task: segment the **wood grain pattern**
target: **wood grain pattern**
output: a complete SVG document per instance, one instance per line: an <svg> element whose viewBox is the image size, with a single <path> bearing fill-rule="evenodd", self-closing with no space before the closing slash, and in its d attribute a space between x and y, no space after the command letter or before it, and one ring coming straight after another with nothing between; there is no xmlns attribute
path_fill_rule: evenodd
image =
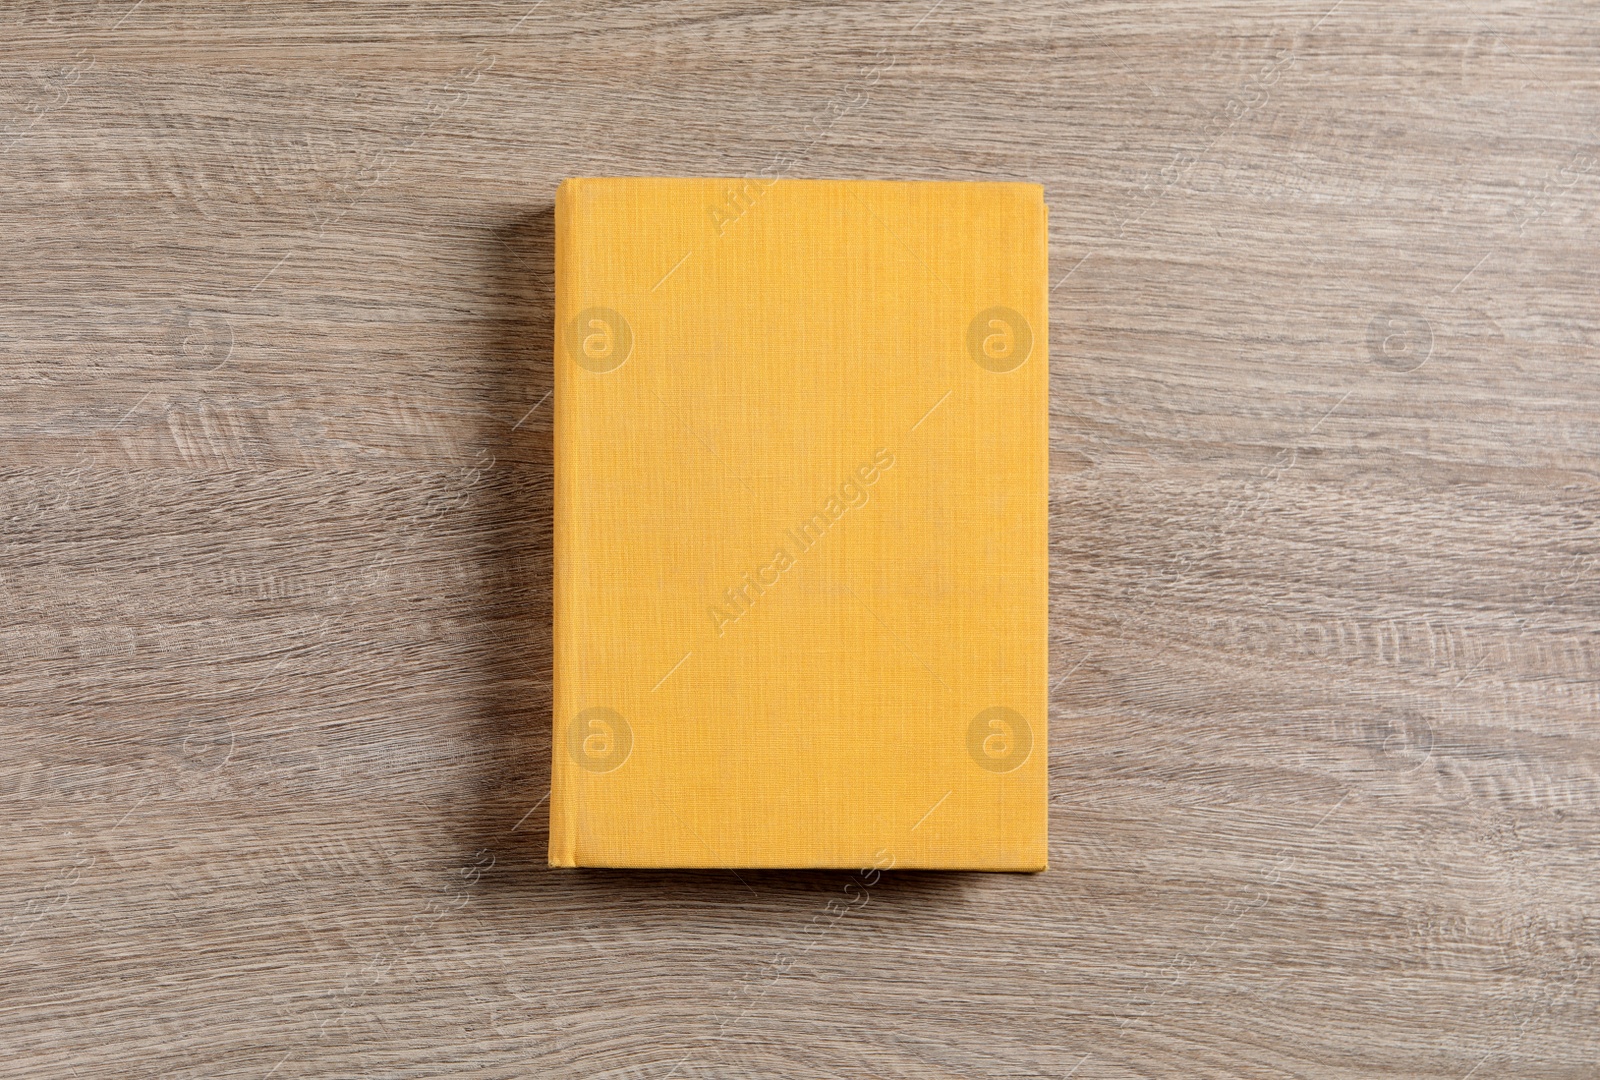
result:
<svg viewBox="0 0 1600 1080"><path fill-rule="evenodd" d="M922 0L773 6L734 0L369 4L358 8L148 2L8 6L0 80L0 427L3 867L0 883L0 1077L407 1077L1560 1077L1600 1076L1600 597L1599 20L1591 7L1550 2L1241 4ZM564 175L762 173L1041 181L1052 210L1052 858L1045 876L890 874L853 908L846 874L553 872L545 868L549 656L551 201Z"/></svg>

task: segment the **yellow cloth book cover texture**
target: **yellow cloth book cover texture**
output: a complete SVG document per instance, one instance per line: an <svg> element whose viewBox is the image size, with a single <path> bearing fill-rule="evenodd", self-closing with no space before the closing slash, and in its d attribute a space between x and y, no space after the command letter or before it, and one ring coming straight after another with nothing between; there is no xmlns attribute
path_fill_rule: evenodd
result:
<svg viewBox="0 0 1600 1080"><path fill-rule="evenodd" d="M1047 861L1048 343L1046 207L1033 184L678 179L569 179L556 198L554 733L549 860L554 866L1044 869Z"/></svg>

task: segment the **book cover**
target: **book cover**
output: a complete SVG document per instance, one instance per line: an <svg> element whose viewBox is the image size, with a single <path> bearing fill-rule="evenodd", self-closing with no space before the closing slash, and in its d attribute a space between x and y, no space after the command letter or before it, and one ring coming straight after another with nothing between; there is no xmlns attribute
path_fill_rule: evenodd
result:
<svg viewBox="0 0 1600 1080"><path fill-rule="evenodd" d="M1048 339L1046 207L1034 184L685 179L568 179L556 199L554 731L549 862L556 866L929 868L1037 871L1047 866Z"/></svg>

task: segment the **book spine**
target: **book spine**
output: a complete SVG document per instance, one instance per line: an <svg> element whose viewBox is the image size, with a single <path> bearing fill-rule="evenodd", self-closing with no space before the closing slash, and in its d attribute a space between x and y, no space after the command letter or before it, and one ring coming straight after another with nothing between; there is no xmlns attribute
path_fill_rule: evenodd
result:
<svg viewBox="0 0 1600 1080"><path fill-rule="evenodd" d="M1033 689L1034 713L1038 718L1038 745L1047 748L1049 744L1049 678L1050 510L1050 413L1049 312L1050 296L1049 273L1049 208L1041 188L1038 195L1040 216L1035 281L1039 296L1039 319L1037 377L1042 385L1040 410L1035 422L1039 428L1039 457L1035 465L1038 487L1038 497L1044 535L1039 553L1036 617L1046 639L1041 643L1042 669ZM1049 781L1047 764L1040 774L1038 797L1046 808L1027 870L1039 872L1048 870Z"/></svg>
<svg viewBox="0 0 1600 1080"><path fill-rule="evenodd" d="M553 441L554 463L552 585L553 638L552 687L552 748L548 864L563 867L576 866L577 808L572 794L569 756L564 754L563 721L572 712L567 697L572 691L566 668L574 655L569 638L573 631L569 581L575 553L569 485L576 433L570 364L566 358L566 329L578 291L577 246L573 243L578 205L575 189L579 181L567 179L558 187L555 203L555 287L553 349Z"/></svg>

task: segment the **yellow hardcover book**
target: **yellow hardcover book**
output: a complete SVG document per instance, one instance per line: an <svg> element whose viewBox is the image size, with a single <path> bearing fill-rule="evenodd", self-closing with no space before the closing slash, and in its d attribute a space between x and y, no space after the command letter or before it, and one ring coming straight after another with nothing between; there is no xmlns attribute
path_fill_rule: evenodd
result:
<svg viewBox="0 0 1600 1080"><path fill-rule="evenodd" d="M925 868L1036 871L1047 866L1047 231L1042 189L1034 184L679 179L568 179L556 196L554 736L549 859L553 866Z"/></svg>

